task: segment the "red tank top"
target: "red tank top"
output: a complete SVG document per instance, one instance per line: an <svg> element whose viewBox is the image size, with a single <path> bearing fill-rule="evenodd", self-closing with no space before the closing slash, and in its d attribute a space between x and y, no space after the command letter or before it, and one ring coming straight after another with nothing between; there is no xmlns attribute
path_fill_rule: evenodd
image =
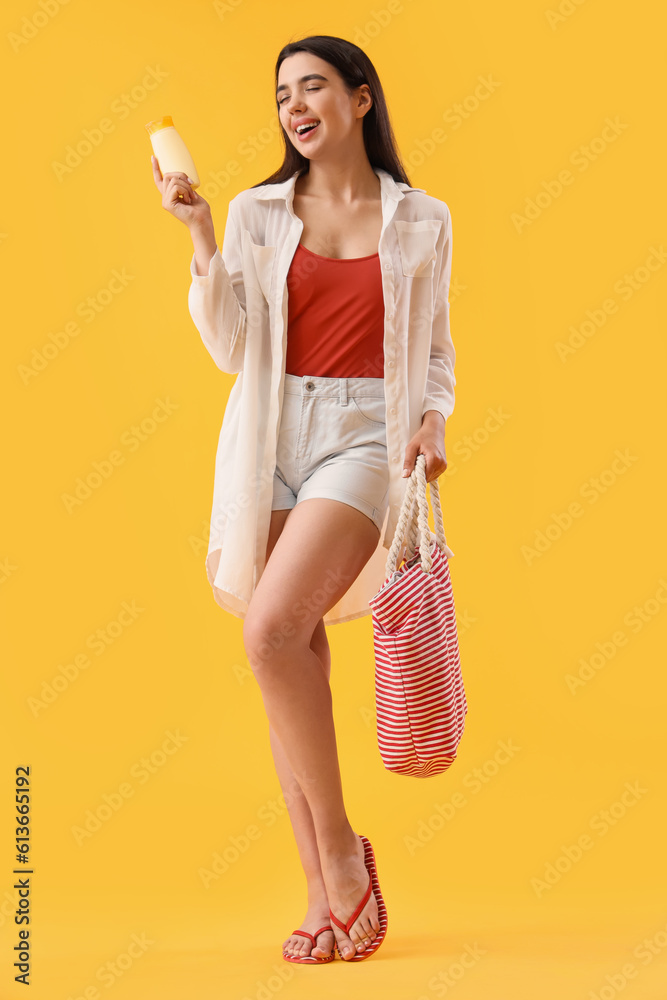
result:
<svg viewBox="0 0 667 1000"><path fill-rule="evenodd" d="M319 375L323 377L384 377L384 306L379 253L358 258L331 258L318 255L299 244L293 258L287 278L288 294L288 327L286 373L297 375Z"/></svg>

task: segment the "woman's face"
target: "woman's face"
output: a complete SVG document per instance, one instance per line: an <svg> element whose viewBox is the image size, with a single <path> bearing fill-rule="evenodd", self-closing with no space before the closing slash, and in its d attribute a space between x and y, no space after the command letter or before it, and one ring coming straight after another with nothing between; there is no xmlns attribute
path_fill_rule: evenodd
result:
<svg viewBox="0 0 667 1000"><path fill-rule="evenodd" d="M286 58L280 66L276 97L278 104L280 121L289 139L298 151L307 158L317 157L325 149L334 150L357 131L361 134L364 115L372 104L369 85L363 84L349 94L341 77L335 67L321 58L306 52L298 52ZM310 121L317 126L298 135L297 127Z"/></svg>

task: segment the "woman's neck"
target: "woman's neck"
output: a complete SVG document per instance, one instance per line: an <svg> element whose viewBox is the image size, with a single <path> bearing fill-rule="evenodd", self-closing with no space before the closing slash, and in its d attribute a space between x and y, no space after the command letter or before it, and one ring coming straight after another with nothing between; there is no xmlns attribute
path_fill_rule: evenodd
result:
<svg viewBox="0 0 667 1000"><path fill-rule="evenodd" d="M317 197L327 201L336 201L348 204L363 200L373 200L379 198L381 187L379 178L373 169L368 159L365 155L363 160L339 162L327 162L311 161L308 171L296 179L295 194Z"/></svg>

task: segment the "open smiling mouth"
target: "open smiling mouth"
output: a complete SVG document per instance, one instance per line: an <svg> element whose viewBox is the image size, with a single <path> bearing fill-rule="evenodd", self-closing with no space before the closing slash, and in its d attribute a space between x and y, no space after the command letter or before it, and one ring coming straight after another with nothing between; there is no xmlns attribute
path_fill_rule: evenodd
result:
<svg viewBox="0 0 667 1000"><path fill-rule="evenodd" d="M303 139L310 134L316 130L319 125L319 121L318 123L308 124L298 130L299 131L295 130L296 134L299 139Z"/></svg>

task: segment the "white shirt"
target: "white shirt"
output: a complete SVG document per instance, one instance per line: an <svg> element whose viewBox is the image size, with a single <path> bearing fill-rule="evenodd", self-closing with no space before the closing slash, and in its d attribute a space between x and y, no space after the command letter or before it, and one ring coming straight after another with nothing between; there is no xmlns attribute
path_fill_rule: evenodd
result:
<svg viewBox="0 0 667 1000"><path fill-rule="evenodd" d="M223 372L237 375L229 395L218 442L206 572L218 605L242 619L264 568L270 522L277 443L285 370L288 306L287 275L304 226L292 209L297 171L287 181L243 190L230 201L221 254L217 246L206 275L198 275L193 252L188 300L190 314L211 357ZM376 550L346 593L324 617L325 625L347 621L370 613L369 602L385 580L385 564L408 479L401 476L406 445L420 427L424 411L437 408L447 420L454 408L455 352L450 333L448 294L451 270L452 238L450 213L446 203L393 178L386 170L373 168L381 183L382 227L378 245L385 311L384 360L387 447L390 476L389 505Z"/></svg>

